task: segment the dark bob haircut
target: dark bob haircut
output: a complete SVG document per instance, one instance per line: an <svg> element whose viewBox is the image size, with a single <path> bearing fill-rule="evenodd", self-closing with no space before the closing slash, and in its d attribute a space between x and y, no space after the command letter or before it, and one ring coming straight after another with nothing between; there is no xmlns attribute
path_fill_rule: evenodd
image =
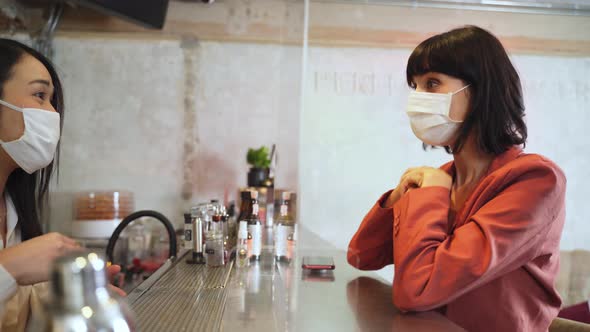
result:
<svg viewBox="0 0 590 332"><path fill-rule="evenodd" d="M520 79L500 41L488 31L475 26L465 26L429 38L418 45L409 58L406 71L408 85L413 87L413 77L436 71L462 80L470 86L470 111L462 125L454 147L445 147L448 152L458 152L463 147L468 136L473 133L480 151L497 155L516 145L526 145L527 129L524 119L524 109Z"/></svg>

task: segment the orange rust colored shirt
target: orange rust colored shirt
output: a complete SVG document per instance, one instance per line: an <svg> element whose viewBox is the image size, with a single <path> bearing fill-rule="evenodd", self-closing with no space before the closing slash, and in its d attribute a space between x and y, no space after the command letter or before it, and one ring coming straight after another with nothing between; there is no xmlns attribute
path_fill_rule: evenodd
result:
<svg viewBox="0 0 590 332"><path fill-rule="evenodd" d="M561 169L543 156L523 153L521 149L513 147L493 160L488 170L453 220L449 220L450 194L448 188L438 187L418 188L407 193L391 208L381 208L390 192L385 193L367 214L350 242L347 257L350 264L361 270L376 270L393 263L395 270L393 284L393 302L401 311L437 310L445 314L448 318L469 331L547 331L552 320L557 316L562 301L554 286L559 267L559 245L565 218L565 197L566 179ZM454 177L454 163L450 162L440 168Z"/></svg>

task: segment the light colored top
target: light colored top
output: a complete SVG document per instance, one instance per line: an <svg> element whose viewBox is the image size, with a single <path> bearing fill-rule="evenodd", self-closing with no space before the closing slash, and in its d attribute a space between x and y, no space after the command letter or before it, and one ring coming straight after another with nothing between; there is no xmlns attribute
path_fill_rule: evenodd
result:
<svg viewBox="0 0 590 332"><path fill-rule="evenodd" d="M7 272L4 267L0 264L0 332L18 332L31 330L31 325L30 323L40 319L44 313L43 304L43 299L46 299L48 295L48 283L46 282L23 286L18 284L11 274ZM21 231L18 221L18 216L12 200L9 195L5 195L7 212L7 227L6 244L0 238L0 250L20 244L22 241Z"/></svg>
<svg viewBox="0 0 590 332"><path fill-rule="evenodd" d="M468 331L547 331L552 320L557 316L561 303L560 297L554 286L559 267L559 245L565 218L565 197L566 179L560 168L543 156L523 153L519 148L514 147L495 158L487 171L454 219L449 221L450 198L449 190L442 187L429 187L413 190L406 194L391 208L385 209L381 205L387 194L372 208L350 242L347 259L350 264L360 269L373 270L394 263L393 300L398 308L408 311L437 310ZM452 162L440 167L452 176L456 173Z"/></svg>
<svg viewBox="0 0 590 332"><path fill-rule="evenodd" d="M6 193L5 198L7 214L7 223L6 244L2 238L0 238L0 250L3 250L4 248L13 246L21 242L21 236L20 229L18 226L17 228L18 218L15 207L10 196ZM10 273L0 264L0 317L2 317L4 313L4 306L9 299L14 296L17 290L17 285L16 281Z"/></svg>

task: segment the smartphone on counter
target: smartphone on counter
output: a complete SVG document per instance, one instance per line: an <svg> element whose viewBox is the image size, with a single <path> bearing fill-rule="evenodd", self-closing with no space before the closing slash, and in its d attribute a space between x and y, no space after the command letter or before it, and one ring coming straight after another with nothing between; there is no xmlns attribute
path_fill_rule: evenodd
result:
<svg viewBox="0 0 590 332"><path fill-rule="evenodd" d="M334 261L332 257L324 256L304 256L302 263L302 268L306 270L313 270L317 271L328 270L334 270L335 266Z"/></svg>

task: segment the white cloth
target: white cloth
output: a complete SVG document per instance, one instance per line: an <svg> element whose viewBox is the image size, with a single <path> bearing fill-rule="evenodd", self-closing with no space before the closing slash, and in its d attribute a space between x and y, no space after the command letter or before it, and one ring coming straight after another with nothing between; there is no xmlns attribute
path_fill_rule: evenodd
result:
<svg viewBox="0 0 590 332"><path fill-rule="evenodd" d="M21 243L21 236L20 227L17 227L18 221L18 216L14 205L12 200L8 194L5 194L5 199L7 214L7 228L6 243L5 245L3 239L0 238L0 250L4 249L4 248L13 246L17 244Z"/></svg>
<svg viewBox="0 0 590 332"><path fill-rule="evenodd" d="M31 323L44 319L44 312L42 304L48 297L48 284L47 282L24 286L18 285L15 279L6 270L1 264L0 266L0 332L18 332L31 330ZM7 214L7 227L6 244L0 237L0 250L20 244L22 240L20 227L18 224L18 216L12 200L9 195L5 194Z"/></svg>
<svg viewBox="0 0 590 332"><path fill-rule="evenodd" d="M18 226L17 228L18 218L15 207L9 195L5 193L5 198L7 217L7 227L6 244L0 236L0 250L3 250L4 248L13 246L21 242L21 236L20 229ZM12 297L14 296L17 290L17 285L16 281L10 273L0 264L0 318L3 316L6 302Z"/></svg>
<svg viewBox="0 0 590 332"><path fill-rule="evenodd" d="M0 317L2 317L4 313L4 305L7 301L9 299L16 293L17 289L17 284L15 280L11 274L6 271L4 267L0 264Z"/></svg>

